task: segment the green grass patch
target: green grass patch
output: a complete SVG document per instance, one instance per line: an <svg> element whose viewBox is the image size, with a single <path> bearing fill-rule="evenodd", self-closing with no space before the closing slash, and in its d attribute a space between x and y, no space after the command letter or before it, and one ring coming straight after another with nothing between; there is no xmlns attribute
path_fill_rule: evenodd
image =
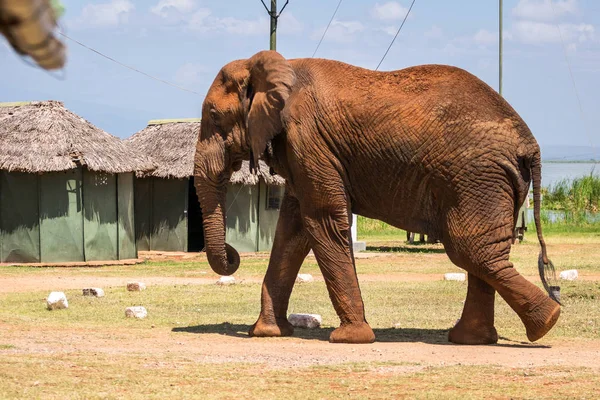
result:
<svg viewBox="0 0 600 400"><path fill-rule="evenodd" d="M134 329L148 329L154 326L205 333L225 333L235 328L245 332L255 320L260 310L260 284L241 284L227 287L208 285L153 286L142 292L129 292L122 288L107 288L105 298L83 297L80 291L66 291L69 302L69 309L49 311L45 308L45 292L7 294L0 296L0 322L16 326L73 327L124 327ZM368 319L381 341L427 341L445 343L447 331L460 316L466 292L466 283L439 281L422 282L364 282L361 286ZM572 337L600 339L600 282L564 282L561 293L564 303L560 323L550 332L549 337ZM338 326L339 321L333 309L324 283L319 282L308 285L297 285L290 301L289 313L316 313L322 315L324 329L302 331L303 335L326 340L332 328ZM525 340L524 329L516 314L500 299L497 306L496 327L501 335L517 340ZM124 318L125 307L142 304L148 311L148 318L141 320ZM391 329L397 323L401 323L402 329Z"/></svg>

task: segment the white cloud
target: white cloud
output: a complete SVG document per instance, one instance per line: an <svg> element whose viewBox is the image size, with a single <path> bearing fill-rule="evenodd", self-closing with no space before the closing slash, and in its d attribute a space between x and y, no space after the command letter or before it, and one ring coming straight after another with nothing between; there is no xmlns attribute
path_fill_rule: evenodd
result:
<svg viewBox="0 0 600 400"><path fill-rule="evenodd" d="M205 8L201 8L193 14L187 25L189 29L202 32L214 32L212 31L225 32L231 34L240 34L249 35L268 34L269 24L267 18L263 17L253 20L244 20L231 17L220 18L213 15L210 9Z"/></svg>
<svg viewBox="0 0 600 400"><path fill-rule="evenodd" d="M593 40L595 36L595 29L592 25L583 23L577 24L558 24L560 25L525 20L525 21L516 21L512 28L513 34L516 39L524 43L531 44L542 44L561 43L561 34L563 42L568 43L578 42L581 43L588 41Z"/></svg>
<svg viewBox="0 0 600 400"><path fill-rule="evenodd" d="M263 16L256 19L240 19L232 17L225 17L223 18L213 15L211 10L207 8L200 8L191 15L186 24L188 29L205 33L208 32L224 32L230 34L257 35L268 35L269 29L269 19ZM283 35L290 34L296 34L302 32L304 26L290 13L285 13L281 15L280 24L278 28L278 33Z"/></svg>
<svg viewBox="0 0 600 400"><path fill-rule="evenodd" d="M128 0L112 0L108 2L96 4L88 4L83 8L80 16L75 21L75 27L113 27L127 22L129 15L135 8L134 4Z"/></svg>
<svg viewBox="0 0 600 400"><path fill-rule="evenodd" d="M404 7L399 2L392 1L382 4L376 3L371 13L374 18L381 20L398 20L404 18L408 11L408 8Z"/></svg>
<svg viewBox="0 0 600 400"><path fill-rule="evenodd" d="M552 21L569 14L575 14L578 8L577 4L577 0L520 0L516 7L512 11L513 15L519 18L536 21Z"/></svg>
<svg viewBox="0 0 600 400"><path fill-rule="evenodd" d="M350 42L354 39L354 35L361 32L366 28L358 21L341 21L334 19L331 24L325 38L326 41L332 41L342 43ZM311 38L314 40L319 40L325 29L324 27L312 33Z"/></svg>
<svg viewBox="0 0 600 400"><path fill-rule="evenodd" d="M297 34L302 32L304 28L302 23L295 18L292 12L286 11L280 15L278 26L278 33L285 34Z"/></svg>
<svg viewBox="0 0 600 400"><path fill-rule="evenodd" d="M499 35L497 33L493 33L485 29L480 29L474 36L473 38L476 44L483 46L487 46L495 44L497 44L499 40L498 39Z"/></svg>
<svg viewBox="0 0 600 400"><path fill-rule="evenodd" d="M395 35L397 31L397 27L391 26L387 26L376 29L379 31L381 31L387 34L388 35L393 36Z"/></svg>
<svg viewBox="0 0 600 400"><path fill-rule="evenodd" d="M188 62L184 64L175 72L174 79L177 82L183 84L191 85L199 83L203 81L203 76L208 70L207 68L201 65Z"/></svg>
<svg viewBox="0 0 600 400"><path fill-rule="evenodd" d="M431 39L441 39L444 37L444 33L442 29L438 26L434 25L427 31L424 34L425 37Z"/></svg>
<svg viewBox="0 0 600 400"><path fill-rule="evenodd" d="M167 17L171 11L172 12L186 13L190 12L196 8L196 4L195 0L160 0L156 5L151 8L151 12L162 17Z"/></svg>

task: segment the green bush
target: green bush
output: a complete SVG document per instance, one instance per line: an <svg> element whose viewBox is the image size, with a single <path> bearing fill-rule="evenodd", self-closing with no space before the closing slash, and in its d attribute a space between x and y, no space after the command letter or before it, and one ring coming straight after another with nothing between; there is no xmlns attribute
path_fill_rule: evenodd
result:
<svg viewBox="0 0 600 400"><path fill-rule="evenodd" d="M386 235L399 235L406 234L401 230L381 221L361 216L357 216L357 232L358 236Z"/></svg>
<svg viewBox="0 0 600 400"><path fill-rule="evenodd" d="M577 218L581 217L583 213L596 213L600 211L600 175L593 174L579 178L562 180L542 191L543 198L542 205L544 209L565 211Z"/></svg>

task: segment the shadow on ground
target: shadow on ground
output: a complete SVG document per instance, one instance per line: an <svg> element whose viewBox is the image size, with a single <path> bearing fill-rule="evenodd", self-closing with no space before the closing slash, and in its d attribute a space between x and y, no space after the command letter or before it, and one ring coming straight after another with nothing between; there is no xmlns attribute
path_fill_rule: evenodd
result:
<svg viewBox="0 0 600 400"><path fill-rule="evenodd" d="M382 252L405 253L420 253L441 254L445 254L445 248L414 245L410 245L388 246L383 245L381 246L367 246L365 251Z"/></svg>
<svg viewBox="0 0 600 400"><path fill-rule="evenodd" d="M374 332L376 336L376 342L383 343L423 343L441 345L455 345L448 342L448 329L430 329L408 328L375 328ZM201 334L220 334L228 336L250 339L248 332L251 326L246 324L238 324L222 323L220 324L212 324L173 328L172 332L181 332ZM329 328L307 329L296 328L292 337L310 340L328 341L330 335L334 328ZM538 345L517 341L502 337L501 339L510 342L497 344L496 346L518 348L522 347L533 348L547 348L550 346Z"/></svg>

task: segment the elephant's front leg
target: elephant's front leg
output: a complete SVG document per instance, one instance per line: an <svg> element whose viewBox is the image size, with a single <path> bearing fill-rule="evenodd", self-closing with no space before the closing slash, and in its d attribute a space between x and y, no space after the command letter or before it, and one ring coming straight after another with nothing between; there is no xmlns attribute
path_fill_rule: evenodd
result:
<svg viewBox="0 0 600 400"><path fill-rule="evenodd" d="M287 319L287 312L290 296L299 270L310 249L309 241L303 227L297 199L286 193L283 199L276 230L275 237L268 268L262 287L260 316L249 332L250 336L268 337L279 336L291 336L294 329Z"/></svg>
<svg viewBox="0 0 600 400"><path fill-rule="evenodd" d="M311 238L311 244L327 286L330 298L341 322L340 327L333 331L330 336L330 343L372 343L376 339L373 331L366 321L363 302L358 282L351 245L350 220L349 209L345 200L338 199L337 203L315 210L310 205L302 209L306 228ZM304 209L311 210L305 213Z"/></svg>

